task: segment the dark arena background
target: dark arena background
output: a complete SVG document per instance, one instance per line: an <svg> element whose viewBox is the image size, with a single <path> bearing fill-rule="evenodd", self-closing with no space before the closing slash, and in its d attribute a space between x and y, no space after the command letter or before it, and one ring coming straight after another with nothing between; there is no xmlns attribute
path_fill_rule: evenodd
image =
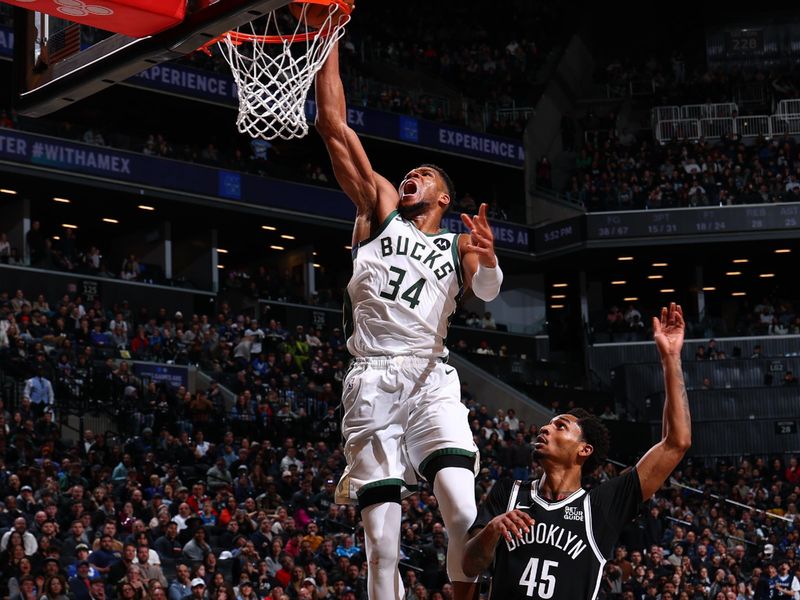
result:
<svg viewBox="0 0 800 600"><path fill-rule="evenodd" d="M190 579L205 579L207 600L367 600L364 537L357 508L335 504L332 493L345 465L340 427L342 382L350 360L342 327L343 292L352 271L352 205L337 185L318 132L294 141L252 139L236 131L236 89L222 58L190 50L236 24L257 1L189 2L186 17L143 41L128 45L114 34L50 17L47 49L36 37L43 21L30 4L0 3L0 467L0 594L4 598L181 600L191 593ZM340 46L349 124L360 136L375 169L396 184L419 163L436 163L451 175L458 193L442 227L463 231L459 215L487 202L505 280L500 296L488 304L467 293L454 317L447 341L481 459L474 495L479 503L497 481L540 473L531 451L538 428L557 413L581 406L603 418L612 435L610 459L584 482L588 488L620 473L661 437L664 384L649 320L671 301L682 304L687 324L683 366L693 422L693 444L682 464L624 532L596 598L630 600L800 598L798 591L778 596L769 563L784 575L797 572L800 417L800 245L800 11L694 7L690 11L653 6L648 14L549 0L509 0L491 11L473 2L359 2ZM445 568L447 533L429 485L403 501L401 570L408 600L452 599ZM69 15L100 8L78 0L61 0ZM60 595L44 586L60 573L67 589ZM305 109L313 126L313 85Z"/></svg>

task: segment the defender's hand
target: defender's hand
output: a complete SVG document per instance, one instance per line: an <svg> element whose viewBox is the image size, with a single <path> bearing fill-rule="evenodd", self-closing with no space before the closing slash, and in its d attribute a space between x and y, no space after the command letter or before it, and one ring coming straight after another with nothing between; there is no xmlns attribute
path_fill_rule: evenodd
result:
<svg viewBox="0 0 800 600"><path fill-rule="evenodd" d="M685 327L681 306L673 302L668 308L662 307L660 319L654 316L652 321L655 341L660 354L662 358L673 357L680 358L681 351L684 339Z"/></svg>
<svg viewBox="0 0 800 600"><path fill-rule="evenodd" d="M521 539L523 535L527 534L535 522L529 514L519 509L515 509L495 517L488 523L487 528L489 529L499 537L502 537L508 541L512 541L514 537Z"/></svg>
<svg viewBox="0 0 800 600"><path fill-rule="evenodd" d="M494 248L494 240L492 231L486 216L487 207L487 203L482 203L479 208L479 213L472 218L463 212L461 215L462 220L468 229L470 237L470 241L465 247L466 252L473 252L478 255L478 259L481 265L488 268L495 268L497 264Z"/></svg>

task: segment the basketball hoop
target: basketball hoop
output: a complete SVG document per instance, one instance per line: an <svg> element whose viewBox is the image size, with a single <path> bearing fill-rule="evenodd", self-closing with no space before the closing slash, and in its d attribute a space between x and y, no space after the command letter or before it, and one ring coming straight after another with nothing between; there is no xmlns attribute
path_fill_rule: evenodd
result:
<svg viewBox="0 0 800 600"><path fill-rule="evenodd" d="M306 98L317 72L325 62L335 42L343 36L353 7L349 0L300 0L294 3L297 18L292 18L288 11L274 10L258 20L226 33L205 44L199 49L210 55L210 46L217 44L231 70L237 89L239 104L237 123L238 131L251 137L272 140L278 138L289 140L303 137L309 132L305 111ZM307 22L307 18L319 19L312 28Z"/></svg>

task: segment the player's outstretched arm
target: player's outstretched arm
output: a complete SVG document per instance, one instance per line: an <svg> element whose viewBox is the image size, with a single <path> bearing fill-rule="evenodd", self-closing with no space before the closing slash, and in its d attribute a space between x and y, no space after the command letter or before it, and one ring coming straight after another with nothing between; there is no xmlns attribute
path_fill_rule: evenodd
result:
<svg viewBox="0 0 800 600"><path fill-rule="evenodd" d="M493 561L496 547L501 538L511 542L514 538L520 539L529 532L534 523L532 517L527 513L519 509L515 509L495 517L483 528L473 534L471 538L467 541L462 559L462 569L465 575L471 578L476 577L486 570Z"/></svg>
<svg viewBox="0 0 800 600"><path fill-rule="evenodd" d="M470 234L460 236L459 242L465 286L472 289L477 297L487 302L493 300L499 292L503 277L495 252L493 234L486 215L487 205L483 202L479 208L478 214L472 217L462 213L461 217Z"/></svg>
<svg viewBox="0 0 800 600"><path fill-rule="evenodd" d="M343 191L349 196L356 206L360 215L371 214L376 208L380 194L394 194L394 205L389 208L387 214L397 206L397 193L393 186L384 178L375 174L361 142L356 134L348 125L345 94L339 71L338 41L332 49L328 58L317 74L315 82L316 88L317 115L315 125L326 146L330 156L335 176ZM382 219L386 216L378 213L377 218Z"/></svg>
<svg viewBox="0 0 800 600"><path fill-rule="evenodd" d="M653 317L654 338L661 358L665 382L665 399L662 430L662 440L650 449L640 460L637 465L643 499L648 499L657 491L680 462L691 445L691 422L688 398L685 385L680 355L684 338L685 326L681 307L672 302L668 308L662 308L660 318Z"/></svg>

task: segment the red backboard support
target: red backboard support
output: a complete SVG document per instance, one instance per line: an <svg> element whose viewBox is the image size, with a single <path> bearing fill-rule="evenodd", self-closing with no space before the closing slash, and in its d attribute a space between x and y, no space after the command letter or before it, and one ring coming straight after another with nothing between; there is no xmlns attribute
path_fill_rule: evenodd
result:
<svg viewBox="0 0 800 600"><path fill-rule="evenodd" d="M154 65L179 58L195 50L211 39L289 3L289 0L219 0L206 6L188 11L185 18L180 24L156 34L137 38L117 33L60 60L47 62L35 52L37 41L35 12L14 7L14 29L15 39L14 60L15 108L22 115L33 117L43 116L124 80Z"/></svg>

